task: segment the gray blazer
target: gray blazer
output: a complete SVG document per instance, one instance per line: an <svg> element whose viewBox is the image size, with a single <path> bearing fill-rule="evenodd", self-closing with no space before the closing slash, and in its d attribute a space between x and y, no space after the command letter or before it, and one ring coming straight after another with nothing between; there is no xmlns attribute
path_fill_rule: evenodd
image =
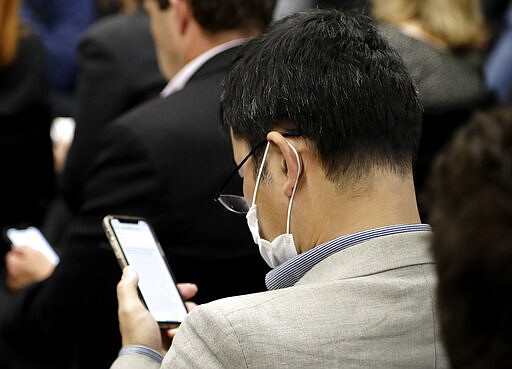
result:
<svg viewBox="0 0 512 369"><path fill-rule="evenodd" d="M182 325L161 368L399 368L448 368L438 333L434 296L436 280L434 266L429 251L429 232L414 232L377 238L340 251L316 265L293 287L280 290L223 299L199 307L192 311ZM150 359L128 355L118 359L111 368L137 368L136 362L140 363L140 368L159 368L158 364Z"/></svg>

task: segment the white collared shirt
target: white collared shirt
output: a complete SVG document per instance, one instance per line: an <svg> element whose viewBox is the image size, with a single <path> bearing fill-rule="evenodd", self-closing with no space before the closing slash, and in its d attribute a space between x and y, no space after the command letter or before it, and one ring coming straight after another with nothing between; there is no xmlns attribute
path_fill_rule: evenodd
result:
<svg viewBox="0 0 512 369"><path fill-rule="evenodd" d="M181 69L176 74L169 82L159 95L163 98L168 96L171 94L183 89L193 75L208 61L217 55L227 50L241 45L247 41L247 39L236 39L214 47L200 55L188 63Z"/></svg>

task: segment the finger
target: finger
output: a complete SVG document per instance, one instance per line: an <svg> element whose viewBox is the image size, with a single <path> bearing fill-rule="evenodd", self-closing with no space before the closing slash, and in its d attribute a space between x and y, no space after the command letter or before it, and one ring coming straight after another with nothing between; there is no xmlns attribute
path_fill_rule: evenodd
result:
<svg viewBox="0 0 512 369"><path fill-rule="evenodd" d="M8 252L6 254L6 259L8 256L12 259L21 257L22 253L18 248L13 248Z"/></svg>
<svg viewBox="0 0 512 369"><path fill-rule="evenodd" d="M6 285L12 293L13 292L18 292L24 285L22 281L17 277L10 274L8 274L6 278Z"/></svg>
<svg viewBox="0 0 512 369"><path fill-rule="evenodd" d="M190 283L180 283L178 284L177 285L178 289L181 295L184 300L188 300L196 295L198 291L198 287L194 284Z"/></svg>
<svg viewBox="0 0 512 369"><path fill-rule="evenodd" d="M196 307L197 307L197 304L196 303L187 301L188 302L185 302L186 307L188 312L189 312Z"/></svg>
<svg viewBox="0 0 512 369"><path fill-rule="evenodd" d="M6 253L4 259L7 266L11 263L12 263L12 261L14 257L13 251L10 251Z"/></svg>
<svg viewBox="0 0 512 369"><path fill-rule="evenodd" d="M174 329L170 329L166 331L167 335L171 341L174 338L179 329L180 328L172 328Z"/></svg>
<svg viewBox="0 0 512 369"><path fill-rule="evenodd" d="M20 264L20 256L17 252L13 250L14 251L9 251L5 256L5 262L7 270L12 273L13 272L17 269Z"/></svg>
<svg viewBox="0 0 512 369"><path fill-rule="evenodd" d="M21 259L25 258L28 253L26 250L30 248L27 246L15 246L14 248L13 246L9 252L13 258Z"/></svg>
<svg viewBox="0 0 512 369"><path fill-rule="evenodd" d="M16 248L16 251L21 255L19 256L27 259L30 258L40 258L44 256L43 253L31 247L27 246L20 246Z"/></svg>
<svg viewBox="0 0 512 369"><path fill-rule="evenodd" d="M13 250L20 254L25 254L29 252L31 248L29 246L23 245L19 245L21 246L18 246Z"/></svg>
<svg viewBox="0 0 512 369"><path fill-rule="evenodd" d="M128 309L135 303L140 302L137 291L138 277L133 267L128 266L123 269L123 274L121 279L117 286L117 293L119 305L120 309L122 307Z"/></svg>

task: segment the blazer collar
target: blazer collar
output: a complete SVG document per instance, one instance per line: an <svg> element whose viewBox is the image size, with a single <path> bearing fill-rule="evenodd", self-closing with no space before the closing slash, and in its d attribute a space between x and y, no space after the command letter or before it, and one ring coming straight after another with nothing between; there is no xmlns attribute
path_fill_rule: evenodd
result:
<svg viewBox="0 0 512 369"><path fill-rule="evenodd" d="M233 49L237 49L247 40L241 39L231 41L213 48L200 55L182 68L167 84L160 94L162 98L166 97L182 90L190 84L208 77L212 74L223 73L229 67L234 55L231 58L229 51ZM227 53L228 58L225 57Z"/></svg>
<svg viewBox="0 0 512 369"><path fill-rule="evenodd" d="M413 265L424 264L433 264L433 258L429 251L431 232L413 232L380 237L358 244L334 254L320 262L316 265L299 280L296 285L315 283L327 280L345 279L373 274L389 270Z"/></svg>
<svg viewBox="0 0 512 369"><path fill-rule="evenodd" d="M192 83L203 79L222 70L223 71L230 67L232 63L237 56L242 46L235 46L216 55L199 68L197 72L191 77L188 83Z"/></svg>

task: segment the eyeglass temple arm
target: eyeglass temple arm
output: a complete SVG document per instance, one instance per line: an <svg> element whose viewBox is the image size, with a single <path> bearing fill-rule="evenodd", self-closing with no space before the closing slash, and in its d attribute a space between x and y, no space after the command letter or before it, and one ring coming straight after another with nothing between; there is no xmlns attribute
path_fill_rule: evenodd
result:
<svg viewBox="0 0 512 369"><path fill-rule="evenodd" d="M220 195L225 189L231 180L245 163L255 152L258 149L268 141L265 135L265 138L256 145L236 167L231 173L222 185L220 190L215 194L215 200L217 200ZM288 131L280 132L281 135L285 137L295 137L300 135L299 130L290 130Z"/></svg>

